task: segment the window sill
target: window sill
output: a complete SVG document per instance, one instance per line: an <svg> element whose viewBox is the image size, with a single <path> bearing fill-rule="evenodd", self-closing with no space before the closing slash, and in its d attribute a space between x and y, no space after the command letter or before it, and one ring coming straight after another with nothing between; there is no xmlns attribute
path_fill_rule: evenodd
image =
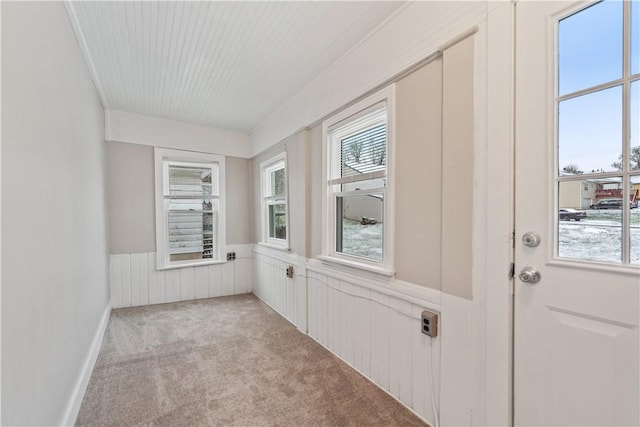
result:
<svg viewBox="0 0 640 427"><path fill-rule="evenodd" d="M392 277L396 274L394 271L380 265L380 267L359 262L340 258L328 255L320 255L316 257L325 263L332 264L337 264L348 267L352 269L364 271L387 277Z"/></svg>
<svg viewBox="0 0 640 427"><path fill-rule="evenodd" d="M288 246L283 246L269 243L265 242L258 242L258 245L264 247L281 251L285 252L289 252L291 248L287 245Z"/></svg>
<svg viewBox="0 0 640 427"><path fill-rule="evenodd" d="M181 264L174 264L157 267L156 268L157 271L176 269L191 267L205 266L210 265L223 264L227 262L226 260L217 260L213 261L192 262Z"/></svg>

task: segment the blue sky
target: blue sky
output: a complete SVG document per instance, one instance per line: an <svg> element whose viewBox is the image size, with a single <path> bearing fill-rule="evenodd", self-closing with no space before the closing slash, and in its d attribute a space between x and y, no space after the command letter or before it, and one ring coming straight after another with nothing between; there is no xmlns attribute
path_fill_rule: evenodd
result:
<svg viewBox="0 0 640 427"><path fill-rule="evenodd" d="M559 28L559 94L562 95L621 78L623 73L623 1L606 0L561 21ZM618 87L561 102L559 109L559 167L574 163L585 172L601 169L612 172L612 162L617 161L622 149L622 90ZM632 6L632 75L640 71L640 0L634 0ZM635 82L632 91L631 118L632 122L631 139L632 146L640 145L639 113L640 95L639 83Z"/></svg>

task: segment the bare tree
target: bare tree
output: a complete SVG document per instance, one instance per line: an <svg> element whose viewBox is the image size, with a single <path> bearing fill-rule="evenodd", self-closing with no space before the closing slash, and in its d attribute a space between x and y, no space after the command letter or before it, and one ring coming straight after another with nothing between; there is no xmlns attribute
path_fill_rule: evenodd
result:
<svg viewBox="0 0 640 427"><path fill-rule="evenodd" d="M640 169L640 146L632 147L629 159L630 163L630 169L635 170ZM611 165L615 170L619 171L623 171L623 165L622 161L623 159L623 155L618 156L618 161L612 163Z"/></svg>
<svg viewBox="0 0 640 427"><path fill-rule="evenodd" d="M574 164L569 164L565 166L564 166L562 170L566 173L577 174L583 174L583 171L579 170L579 169L578 165Z"/></svg>
<svg viewBox="0 0 640 427"><path fill-rule="evenodd" d="M379 144L373 145L373 143L372 142L371 156L371 160L374 165L384 165L385 163L386 152L386 148L384 144Z"/></svg>
<svg viewBox="0 0 640 427"><path fill-rule="evenodd" d="M363 144L362 141L353 141L349 146L349 153L353 158L355 162L360 162L360 158L362 153Z"/></svg>

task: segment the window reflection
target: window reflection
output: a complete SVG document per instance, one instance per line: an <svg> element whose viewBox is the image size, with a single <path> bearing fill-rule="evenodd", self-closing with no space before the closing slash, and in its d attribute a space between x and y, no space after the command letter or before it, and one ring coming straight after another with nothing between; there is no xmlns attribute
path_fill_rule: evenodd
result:
<svg viewBox="0 0 640 427"><path fill-rule="evenodd" d="M338 223L336 241L336 251L344 254L377 260L383 260L383 225L384 199L382 193L368 194L338 197L336 202L337 214L336 223Z"/></svg>

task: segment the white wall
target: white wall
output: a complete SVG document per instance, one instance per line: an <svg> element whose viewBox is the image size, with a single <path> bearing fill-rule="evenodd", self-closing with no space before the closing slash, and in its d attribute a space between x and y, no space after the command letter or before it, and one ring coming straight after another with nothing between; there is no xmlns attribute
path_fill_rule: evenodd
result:
<svg viewBox="0 0 640 427"><path fill-rule="evenodd" d="M108 308L108 261L104 126L104 114L86 65L62 3L14 3L2 5L2 305L2 425L52 425L74 421L78 394L82 397L83 369L91 358L92 347Z"/></svg>

